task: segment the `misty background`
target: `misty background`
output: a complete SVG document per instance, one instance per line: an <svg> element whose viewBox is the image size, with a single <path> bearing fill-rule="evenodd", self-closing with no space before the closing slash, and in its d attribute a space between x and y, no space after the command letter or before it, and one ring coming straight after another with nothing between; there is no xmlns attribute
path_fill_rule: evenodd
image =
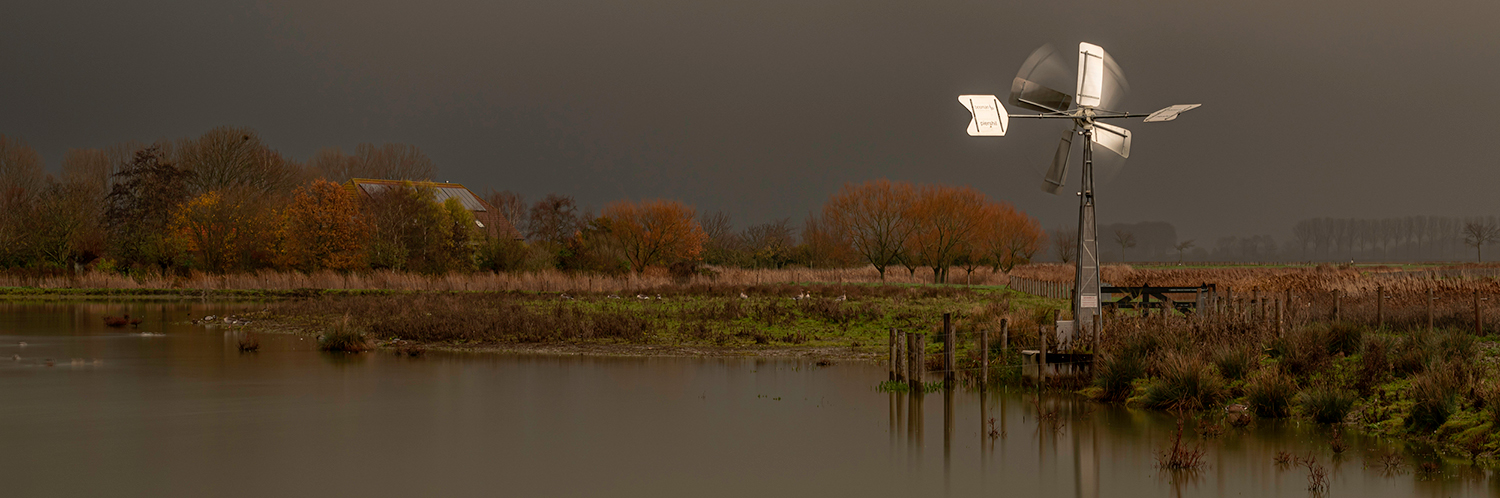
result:
<svg viewBox="0 0 1500 498"><path fill-rule="evenodd" d="M1121 64L1131 84L1127 110L1147 112L1175 103L1205 104L1172 123L1125 125L1135 133L1131 161L1099 191L1100 249L1113 253L1110 224L1144 227L1125 259L1176 259L1171 245L1191 238L1208 259L1221 247L1274 247L1282 259L1306 245L1293 228L1309 219L1454 219L1497 214L1494 143L1500 52L1500 4L1489 2L1093 2L695 1L403 2L310 1L245 2L9 3L0 39L0 134L23 139L39 151L53 172L67 149L196 136L218 125L252 127L273 148L304 162L319 148L386 142L416 144L437 164L440 180L521 193L530 201L556 191L595 209L615 199L678 198L705 212L724 211L740 226L807 215L843 184L877 178L973 186L1038 218L1047 230L1073 226L1077 198L1043 194L1038 186L1058 132L1035 121L1019 121L1006 138L974 139L963 132L970 115L953 97L973 93L1005 94L1022 60L1044 42L1070 53L1080 40L1102 45ZM1346 253L1429 259L1426 245L1393 254L1380 235ZM1438 257L1471 258L1461 244Z"/></svg>

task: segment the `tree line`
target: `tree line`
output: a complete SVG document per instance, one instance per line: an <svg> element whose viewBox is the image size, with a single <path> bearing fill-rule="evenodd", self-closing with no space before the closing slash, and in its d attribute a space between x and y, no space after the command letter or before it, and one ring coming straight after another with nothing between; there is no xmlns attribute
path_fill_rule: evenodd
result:
<svg viewBox="0 0 1500 498"><path fill-rule="evenodd" d="M1500 239L1500 218L1493 216L1454 217L1436 216L1409 216L1377 219L1323 217L1300 220L1291 228L1291 237L1280 241L1268 234L1218 237L1210 241L1178 240L1171 225L1162 223L1114 224L1099 226L1098 239L1103 255L1116 261L1243 261L1262 262L1285 261L1438 261L1484 260L1483 250ZM1076 229L1060 227L1052 231L1053 242L1049 257L1070 263L1076 247Z"/></svg>
<svg viewBox="0 0 1500 498"><path fill-rule="evenodd" d="M66 151L58 175L45 173L39 154L20 140L0 135L0 267L72 272L83 269L124 272L358 271L384 269L429 273L555 269L607 273L641 272L651 267L670 267L675 272L694 272L702 264L755 268L876 266L883 276L888 267L932 268L934 281L944 282L955 265L970 272L985 265L1001 272L1030 260L1046 241L1035 220L1006 203L993 201L971 188L878 181L844 187L796 227L789 217L736 229L727 213L699 213L691 206L675 200L616 201L596 213L563 194L549 194L529 203L515 192L488 190L480 195L516 228L518 237L486 230L456 198L438 202L435 190L422 182L435 176L437 166L416 147L403 144L360 144L351 153L331 147L301 163L267 146L252 129L219 126L197 137ZM352 178L408 180L362 197L352 196L343 184Z"/></svg>

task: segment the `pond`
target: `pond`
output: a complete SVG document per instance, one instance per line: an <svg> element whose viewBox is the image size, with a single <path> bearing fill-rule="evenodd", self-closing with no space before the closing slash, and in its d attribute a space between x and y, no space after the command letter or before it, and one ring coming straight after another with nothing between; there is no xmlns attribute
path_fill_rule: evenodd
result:
<svg viewBox="0 0 1500 498"><path fill-rule="evenodd" d="M260 333L261 351L240 354L232 326L192 324L191 319L260 307L254 303L52 301L0 303L0 483L7 496L1032 496L1308 496L1308 465L1275 463L1278 451L1313 460L1328 473L1326 496L1491 496L1500 491L1490 469L1437 458L1406 446L1346 435L1347 450L1335 456L1327 429L1308 424L1260 422L1248 429L1232 429L1204 443L1203 468L1186 474L1157 470L1156 453L1170 445L1178 424L1171 415L1090 403L1068 395L1037 396L1012 389L938 391L924 395L879 392L886 369L869 363L816 364L810 360L574 357L432 352L416 359L379 351L355 355L320 353L311 338ZM143 321L135 328L105 327L103 317L128 314ZM1201 441L1188 424L1187 445Z"/></svg>

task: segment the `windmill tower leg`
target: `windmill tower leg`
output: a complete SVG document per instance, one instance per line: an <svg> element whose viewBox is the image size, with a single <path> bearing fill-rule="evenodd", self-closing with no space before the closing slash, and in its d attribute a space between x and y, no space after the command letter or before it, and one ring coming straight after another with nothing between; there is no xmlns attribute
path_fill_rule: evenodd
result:
<svg viewBox="0 0 1500 498"><path fill-rule="evenodd" d="M1083 156L1082 189L1080 196L1080 208L1078 228L1075 287L1072 303L1076 331L1092 331L1100 309L1100 280L1095 213L1094 186L1092 163L1092 126L1085 125L1083 131Z"/></svg>

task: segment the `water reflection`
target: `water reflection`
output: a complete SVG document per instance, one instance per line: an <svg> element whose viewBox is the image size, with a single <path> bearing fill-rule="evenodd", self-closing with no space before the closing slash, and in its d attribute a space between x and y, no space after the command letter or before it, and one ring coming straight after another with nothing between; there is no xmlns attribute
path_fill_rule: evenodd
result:
<svg viewBox="0 0 1500 498"><path fill-rule="evenodd" d="M1291 461L1311 459L1328 470L1328 496L1490 496L1500 491L1490 470L1424 450L1344 433L1345 452L1332 453L1327 429L1292 421L1263 421L1211 435L1215 418L1183 420L1184 442L1203 445L1205 464L1197 473L1158 472L1154 455L1172 442L1178 420L1170 415L1085 402L1075 396L1004 387L946 385L941 392L881 392L874 385L888 376L883 366L847 362L824 368L805 360L566 357L432 353L416 359L379 352L351 355L321 354L306 337L262 334L260 353L239 354L235 329L191 324L188 320L257 306L251 303L101 301L0 304L0 359L20 355L24 360L0 362L1 479L9 496L428 496L933 496L1111 497L1116 496L1308 496L1308 466ZM126 313L146 318L138 330L106 328L101 317ZM941 423L924 424L929 409Z"/></svg>

